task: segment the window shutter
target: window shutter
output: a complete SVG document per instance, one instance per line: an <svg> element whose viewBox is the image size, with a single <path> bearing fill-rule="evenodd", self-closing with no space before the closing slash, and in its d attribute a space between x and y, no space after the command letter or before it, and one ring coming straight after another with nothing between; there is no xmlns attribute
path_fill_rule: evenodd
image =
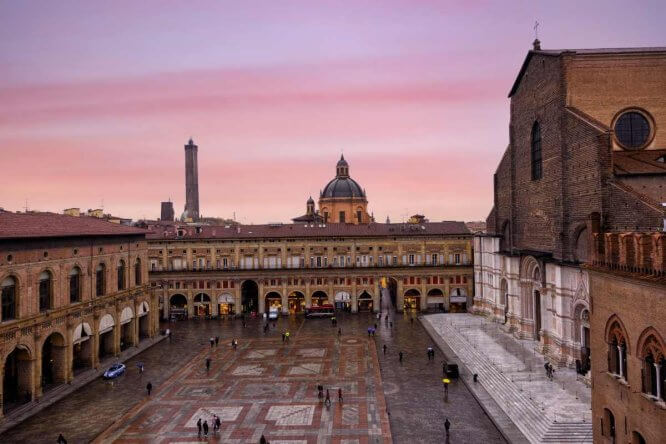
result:
<svg viewBox="0 0 666 444"><path fill-rule="evenodd" d="M407 255L403 255L403 259L401 260L403 260L403 264L407 264Z"/></svg>
<svg viewBox="0 0 666 444"><path fill-rule="evenodd" d="M450 254L449 257L449 263L452 264L453 264L454 261L453 254Z"/></svg>
<svg viewBox="0 0 666 444"><path fill-rule="evenodd" d="M429 265L431 264L431 257L430 255L426 255L426 264Z"/></svg>

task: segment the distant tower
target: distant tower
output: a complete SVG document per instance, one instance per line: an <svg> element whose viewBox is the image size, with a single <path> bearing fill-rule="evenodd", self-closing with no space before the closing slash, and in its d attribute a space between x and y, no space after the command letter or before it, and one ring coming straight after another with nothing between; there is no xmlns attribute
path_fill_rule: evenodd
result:
<svg viewBox="0 0 666 444"><path fill-rule="evenodd" d="M165 221L174 221L174 214L175 216L173 204L170 200L165 202L161 202L161 215L160 220Z"/></svg>
<svg viewBox="0 0 666 444"><path fill-rule="evenodd" d="M306 204L306 215L311 216L315 214L315 203L311 196L310 196Z"/></svg>
<svg viewBox="0 0 666 444"><path fill-rule="evenodd" d="M197 156L198 146L194 144L191 138L185 146L185 162L186 184L186 202L182 219L185 220L191 219L193 221L199 221L199 204L198 181L198 165Z"/></svg>

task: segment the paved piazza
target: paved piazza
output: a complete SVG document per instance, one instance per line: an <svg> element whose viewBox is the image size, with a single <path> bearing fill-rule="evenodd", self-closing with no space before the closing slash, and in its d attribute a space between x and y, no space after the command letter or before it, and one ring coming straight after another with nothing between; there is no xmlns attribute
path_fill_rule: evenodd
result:
<svg viewBox="0 0 666 444"><path fill-rule="evenodd" d="M328 319L305 319L301 317L280 317L275 328L264 335L260 319L249 320L245 329L238 320L187 321L161 325L173 329L173 340L159 343L128 361L128 372L112 384L97 379L0 436L0 442L53 443L61 432L70 443L109 442L118 436L127 441L156 442L169 433L177 435L174 442L198 442L195 425L198 417L210 420L215 413L223 420L221 434L207 441L257 443L263 429L272 443L368 443L389 441L386 419L390 425L390 436L395 443L445 443L444 419L448 417L452 424L450 443L502 443L501 435L463 383L455 380L449 390L449 403L443 401L441 377L441 351L436 347L436 360L428 362L425 351L433 342L417 320L410 322L408 316L390 311L393 329L379 321L376 336L368 340L367 328L378 321L369 313L338 314L338 325L343 331L343 340L338 344L337 331ZM317 382L329 387L343 386L344 404L338 405L336 390L331 391L332 405L330 410L323 409L316 396ZM210 350L208 338L220 335L220 344L213 354L210 372L206 374L204 361ZM291 334L291 343L283 348L280 334L287 329ZM150 380L154 387L151 399L146 398L145 387ZM230 346L231 338L239 338L239 349L234 353ZM140 376L135 366L138 361L145 363L145 373ZM397 354L404 351L404 361L400 365ZM298 436L288 433L295 430L307 432ZM144 434L151 435L148 439L133 439ZM106 440L99 436L107 430Z"/></svg>
<svg viewBox="0 0 666 444"><path fill-rule="evenodd" d="M220 433L210 436L210 440L232 443L258 442L262 434L271 442L387 443L392 442L374 340L361 336L324 337L300 335L285 343L278 337L240 340L236 350L226 341L213 348L207 347L155 391L154 395L131 410L98 438L99 442L183 442L197 437L197 419L207 420L211 428L213 415L218 415L222 423ZM318 399L316 387L319 383L331 391L332 405L327 407ZM337 398L337 389L342 388L344 400L341 404ZM205 368L206 358L211 358L210 371Z"/></svg>

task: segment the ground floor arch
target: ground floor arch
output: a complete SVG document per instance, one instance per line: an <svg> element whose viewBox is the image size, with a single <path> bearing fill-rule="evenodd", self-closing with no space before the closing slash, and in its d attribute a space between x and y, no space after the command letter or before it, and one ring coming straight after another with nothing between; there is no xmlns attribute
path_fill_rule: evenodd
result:
<svg viewBox="0 0 666 444"><path fill-rule="evenodd" d="M116 351L114 338L116 325L113 316L109 314L105 314L100 320L98 340L99 344L98 354L100 361L105 358L115 355Z"/></svg>
<svg viewBox="0 0 666 444"><path fill-rule="evenodd" d="M135 320L134 313L131 307L124 307L120 315L120 351L125 350L131 346L136 345L134 335L135 323L134 325Z"/></svg>
<svg viewBox="0 0 666 444"><path fill-rule="evenodd" d="M178 319L186 319L188 315L188 302L186 296L182 294L173 294L169 299L169 311L171 320Z"/></svg>
<svg viewBox="0 0 666 444"><path fill-rule="evenodd" d="M467 291L465 287L455 287L451 288L449 298L449 308L450 312L454 313L467 312Z"/></svg>
<svg viewBox="0 0 666 444"><path fill-rule="evenodd" d="M313 306L319 306L323 305L328 304L328 297L326 293L323 291L320 290L313 292L311 300Z"/></svg>
<svg viewBox="0 0 666 444"><path fill-rule="evenodd" d="M403 311L419 311L421 304L421 294L419 290L415 289L409 289L405 291L403 299Z"/></svg>
<svg viewBox="0 0 666 444"><path fill-rule="evenodd" d="M302 292L298 291L291 291L288 296L288 303L289 313L298 314L304 312L306 305L305 296Z"/></svg>
<svg viewBox="0 0 666 444"><path fill-rule="evenodd" d="M335 295L335 305L336 309L347 311L351 311L352 302L352 298L350 293L346 291L338 291Z"/></svg>
<svg viewBox="0 0 666 444"><path fill-rule="evenodd" d="M359 295L357 300L358 306L358 311L368 311L373 312L374 302L372 296L368 291L364 290Z"/></svg>
<svg viewBox="0 0 666 444"><path fill-rule="evenodd" d="M93 335L91 326L85 322L81 322L74 330L72 337L72 350L73 355L72 363L73 371L75 374L93 367Z"/></svg>
<svg viewBox="0 0 666 444"><path fill-rule="evenodd" d="M247 280L242 283L241 288L241 301L242 309L243 313L257 313L259 308L259 296L258 285L255 281L251 280Z"/></svg>
<svg viewBox="0 0 666 444"><path fill-rule="evenodd" d="M282 297L280 293L275 291L271 291L266 294L265 299L265 312L275 311L282 312Z"/></svg>
<svg viewBox="0 0 666 444"><path fill-rule="evenodd" d="M31 401L33 396L32 389L33 365L32 357L29 348L18 344L6 358L4 363L3 382L3 394L2 398L3 406L3 413L7 413L14 408Z"/></svg>
<svg viewBox="0 0 666 444"><path fill-rule="evenodd" d="M149 337L150 337L150 307L148 302L144 301L140 303L137 314L139 325L139 339L140 341Z"/></svg>
<svg viewBox="0 0 666 444"><path fill-rule="evenodd" d="M437 288L433 288L428 291L426 298L427 308L430 310L434 310L445 311L447 308L447 303L445 299L444 293L441 289Z"/></svg>
<svg viewBox="0 0 666 444"><path fill-rule="evenodd" d="M384 285L388 292L390 296L391 303L393 307L397 307L398 282L396 278L388 277L384 279Z"/></svg>
<svg viewBox="0 0 666 444"><path fill-rule="evenodd" d="M193 302L194 315L202 317L209 317L212 313L210 296L207 294L202 292L195 295Z"/></svg>
<svg viewBox="0 0 666 444"><path fill-rule="evenodd" d="M218 310L218 315L233 315L234 313L235 299L233 295L229 293L225 293L218 296L217 300Z"/></svg>
<svg viewBox="0 0 666 444"><path fill-rule="evenodd" d="M58 332L52 332L45 340L42 346L41 363L41 386L43 392L58 385L66 382L67 370L67 350L65 338Z"/></svg>

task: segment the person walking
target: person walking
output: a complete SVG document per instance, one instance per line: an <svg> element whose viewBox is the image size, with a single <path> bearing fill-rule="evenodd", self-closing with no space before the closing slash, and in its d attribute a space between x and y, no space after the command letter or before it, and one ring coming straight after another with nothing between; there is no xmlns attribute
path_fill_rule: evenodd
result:
<svg viewBox="0 0 666 444"><path fill-rule="evenodd" d="M285 335L286 341L286 342L290 342L289 341L290 334L289 331L286 331Z"/></svg>
<svg viewBox="0 0 666 444"><path fill-rule="evenodd" d="M208 436L208 432L209 428L207 421L204 421L203 425L203 429L204 437L206 437Z"/></svg>
<svg viewBox="0 0 666 444"><path fill-rule="evenodd" d="M403 361L403 353L401 350L399 353L399 362L402 363Z"/></svg>
<svg viewBox="0 0 666 444"><path fill-rule="evenodd" d="M383 346L383 354L386 355L387 351L387 346L385 343Z"/></svg>
<svg viewBox="0 0 666 444"><path fill-rule="evenodd" d="M410 317L410 323L413 327L414 319L413 317Z"/></svg>
<svg viewBox="0 0 666 444"><path fill-rule="evenodd" d="M323 385L319 384L317 386L318 394L318 398L321 399L323 398Z"/></svg>
<svg viewBox="0 0 666 444"><path fill-rule="evenodd" d="M59 434L59 435L56 442L58 443L56 444L67 444L67 442L63 435L61 434Z"/></svg>
<svg viewBox="0 0 666 444"><path fill-rule="evenodd" d="M210 337L210 340L209 338L211 348L215 347L214 346L215 341L214 337Z"/></svg>
<svg viewBox="0 0 666 444"><path fill-rule="evenodd" d="M259 443L262 444L268 444L268 442L263 434L262 434L260 438L260 439Z"/></svg>
<svg viewBox="0 0 666 444"><path fill-rule="evenodd" d="M341 328L339 328L338 331L338 337L340 337L342 333L341 330Z"/></svg>
<svg viewBox="0 0 666 444"><path fill-rule="evenodd" d="M146 387L148 396L152 395L151 394L152 388L152 383L150 382L148 382Z"/></svg>
<svg viewBox="0 0 666 444"><path fill-rule="evenodd" d="M211 359L210 358L206 358L205 364L206 368L207 373L208 372L210 368Z"/></svg>
<svg viewBox="0 0 666 444"><path fill-rule="evenodd" d="M446 435L447 439L449 437L450 429L451 424L448 418L449 417L447 417L444 424L445 426Z"/></svg>
<svg viewBox="0 0 666 444"><path fill-rule="evenodd" d="M341 404L343 401L343 397L341 388L338 388L338 400Z"/></svg>
<svg viewBox="0 0 666 444"><path fill-rule="evenodd" d="M217 347L219 343L219 336L215 336L215 346Z"/></svg>
<svg viewBox="0 0 666 444"><path fill-rule="evenodd" d="M197 422L198 433L198 437L201 437L202 431L202 422L200 417Z"/></svg>
<svg viewBox="0 0 666 444"><path fill-rule="evenodd" d="M218 432L220 432L219 431L221 427L221 421L218 415L217 417L216 415L215 420L215 426Z"/></svg>
<svg viewBox="0 0 666 444"><path fill-rule="evenodd" d="M394 327L393 326L393 322L391 320L389 323L390 328Z"/></svg>
<svg viewBox="0 0 666 444"><path fill-rule="evenodd" d="M324 402L327 407L330 407L331 403L330 395L329 390L330 389L326 389L326 395L325 400Z"/></svg>

